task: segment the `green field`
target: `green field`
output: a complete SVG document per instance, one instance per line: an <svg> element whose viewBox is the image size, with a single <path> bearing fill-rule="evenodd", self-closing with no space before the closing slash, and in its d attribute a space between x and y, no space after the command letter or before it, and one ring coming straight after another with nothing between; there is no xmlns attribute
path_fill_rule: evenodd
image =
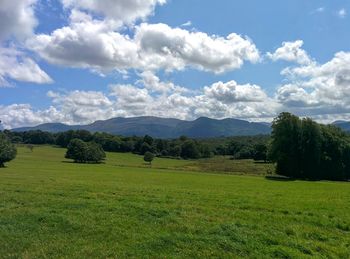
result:
<svg viewBox="0 0 350 259"><path fill-rule="evenodd" d="M244 257L255 258L305 258L309 257L340 258L350 258L350 183L332 182L272 181L260 176L227 175L227 173L239 173L265 174L267 165L255 164L251 161L230 161L224 158L215 158L211 160L192 161L156 159L152 168L142 162L142 157L129 154L107 154L106 164L95 165L75 164L63 159L65 150L51 147L36 147L33 152L20 147L18 157L5 168L0 170L0 258L74 258L105 257L130 258L236 258ZM226 174L208 173L223 170ZM230 163L234 169L228 170Z"/></svg>

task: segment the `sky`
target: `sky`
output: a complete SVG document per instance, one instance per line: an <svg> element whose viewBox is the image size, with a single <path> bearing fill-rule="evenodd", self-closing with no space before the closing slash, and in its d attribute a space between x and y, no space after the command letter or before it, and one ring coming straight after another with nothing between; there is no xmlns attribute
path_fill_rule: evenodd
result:
<svg viewBox="0 0 350 259"><path fill-rule="evenodd" d="M115 117L156 116L191 120L204 116L217 119L230 118L269 122L281 112L286 111L324 123L329 123L338 120L350 120L350 0L271 0L267 1L255 0L236 1L228 0L207 1L197 0L0 0L0 113L1 127L12 128L55 122L70 124L86 124Z"/></svg>

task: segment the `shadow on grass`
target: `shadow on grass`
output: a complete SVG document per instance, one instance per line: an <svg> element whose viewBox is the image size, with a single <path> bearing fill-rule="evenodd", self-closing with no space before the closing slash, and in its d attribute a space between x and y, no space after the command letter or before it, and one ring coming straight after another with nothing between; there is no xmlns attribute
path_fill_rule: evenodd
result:
<svg viewBox="0 0 350 259"><path fill-rule="evenodd" d="M276 175L269 175L265 176L265 179L275 181L294 181L297 179L293 178L287 177L286 176Z"/></svg>
<svg viewBox="0 0 350 259"><path fill-rule="evenodd" d="M62 163L75 164L83 164L94 165L103 164L107 164L104 162L87 162L83 163L81 162L67 161L61 161Z"/></svg>
<svg viewBox="0 0 350 259"><path fill-rule="evenodd" d="M254 161L254 164L273 164L273 163L266 161Z"/></svg>

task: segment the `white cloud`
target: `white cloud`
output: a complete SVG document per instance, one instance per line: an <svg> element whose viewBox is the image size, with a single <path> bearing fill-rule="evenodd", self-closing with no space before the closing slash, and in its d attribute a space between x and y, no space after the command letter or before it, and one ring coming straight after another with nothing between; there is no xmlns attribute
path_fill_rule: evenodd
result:
<svg viewBox="0 0 350 259"><path fill-rule="evenodd" d="M52 83L53 81L33 60L29 58L22 52L12 48L0 48L0 86L7 86L12 85L5 79L13 79L18 81L27 82L37 83L39 84Z"/></svg>
<svg viewBox="0 0 350 259"><path fill-rule="evenodd" d="M188 21L184 23L180 26L183 27L188 27L192 26L192 22L190 21Z"/></svg>
<svg viewBox="0 0 350 259"><path fill-rule="evenodd" d="M12 36L13 36L19 39L23 39L28 36L32 35L34 29L38 22L35 17L33 7L38 0L1 0L0 5L0 15L1 19L0 26L0 41Z"/></svg>
<svg viewBox="0 0 350 259"><path fill-rule="evenodd" d="M188 89L174 84L175 83L169 82L164 82L159 79L152 71L145 71L141 73L140 74L141 79L137 81L137 83L142 85L148 90L152 92L159 93L165 93L172 92L185 93L189 91Z"/></svg>
<svg viewBox="0 0 350 259"><path fill-rule="evenodd" d="M62 119L61 121L72 124L77 123L84 123L91 122L96 120L96 118L103 119L107 119L107 114L113 114L112 101L107 98L102 92L92 91L73 91L66 94L61 94L56 92L48 91L48 97L52 98L52 102L54 106L60 113Z"/></svg>
<svg viewBox="0 0 350 259"><path fill-rule="evenodd" d="M313 62L305 50L301 49L304 43L301 39L293 42L284 42L282 43L282 47L278 48L274 53L267 53L267 55L271 60L275 61L282 60L290 62L294 62L302 65L309 64Z"/></svg>
<svg viewBox="0 0 350 259"><path fill-rule="evenodd" d="M8 87L13 85L9 80L13 80L43 84L52 82L52 80L39 66L33 59L29 58L27 54L22 51L18 50L18 45L27 38L32 36L34 28L38 25L34 12L34 7L38 0L1 0L0 3L0 79L0 87Z"/></svg>
<svg viewBox="0 0 350 259"><path fill-rule="evenodd" d="M41 34L34 37L27 42L28 47L35 51L44 59L50 63L60 65L72 67L88 68L101 71L122 70L128 69L136 66L137 58L137 46L127 37L111 30L111 24L107 22L94 20L89 16L83 21L74 22L70 25L53 31L50 35Z"/></svg>
<svg viewBox="0 0 350 259"><path fill-rule="evenodd" d="M248 84L243 85L239 85L234 81L230 81L226 83L220 82L215 83L209 87L205 87L204 90L205 94L209 97L217 100L223 103L228 104L236 102L262 102L268 98L265 92L261 88L260 86Z"/></svg>
<svg viewBox="0 0 350 259"><path fill-rule="evenodd" d="M141 79L137 84L144 84L139 87L132 85L114 85L110 86L108 95L97 91L73 91L65 93L60 93L52 91L48 92L48 97L52 99L52 105L49 109L36 111L26 104L5 106L0 106L0 118L4 121L4 126L9 128L34 125L45 122L61 122L71 124L85 124L101 119L106 119L119 116L124 117L150 115L162 117L173 117L183 119L193 119L203 116L218 118L223 118L232 117L245 119L268 118L272 118L278 108L279 104L274 101L265 94L259 86L253 85L240 85L233 81L225 83L219 82L201 89L196 92L186 91L181 91L171 86L169 91L164 91L160 94L152 94L153 91L146 88L145 83ZM162 82L158 79L156 83L165 85L170 84ZM48 116L52 113L51 117Z"/></svg>
<svg viewBox="0 0 350 259"><path fill-rule="evenodd" d="M161 5L166 3L166 0L62 0L63 5L67 8L79 9L94 14L102 15L110 19L116 20L121 25L125 23L130 24L140 19L143 20L153 13L153 12L157 4Z"/></svg>
<svg viewBox="0 0 350 259"><path fill-rule="evenodd" d="M64 118L61 113L57 109L53 107L49 107L48 109L44 110L40 110L34 111L30 104L13 104L12 105L6 106L0 105L0 117L4 128L14 128L24 126L32 126L40 124L45 123L56 121L64 121Z"/></svg>
<svg viewBox="0 0 350 259"><path fill-rule="evenodd" d="M340 9L337 13L337 15L341 18L345 18L347 16L347 12L345 8Z"/></svg>
<svg viewBox="0 0 350 259"><path fill-rule="evenodd" d="M169 70L178 69L182 69L189 66L202 70L219 73L240 68L244 61L258 62L259 58L259 52L254 44L248 39L243 38L235 33L230 34L225 38L214 35L210 36L205 33L199 32L190 32L186 30L178 28L172 28L165 24L144 24L139 25L136 31L135 40L142 51L140 54L142 63L146 66L156 69L160 67Z"/></svg>
<svg viewBox="0 0 350 259"><path fill-rule="evenodd" d="M282 72L290 82L280 87L276 94L276 98L288 109L301 115L307 115L318 116L318 118L332 114L339 116L350 113L350 52L340 52L335 54L334 58L324 64L310 63L312 64L291 68L286 68Z"/></svg>
<svg viewBox="0 0 350 259"><path fill-rule="evenodd" d="M226 37L212 36L199 32L191 32L178 28L172 28L164 24L150 24L144 23L136 27L134 39L115 31L115 22L108 20L97 20L86 14L73 10L71 14L71 25L53 31L50 35L40 34L27 41L27 46L50 63L72 67L87 68L105 73L113 70L124 71L131 69L148 70L158 70L163 69L168 71L181 70L187 67L191 67L201 70L219 73L240 68L246 60L254 63L259 60L259 52L251 41L233 33Z"/></svg>

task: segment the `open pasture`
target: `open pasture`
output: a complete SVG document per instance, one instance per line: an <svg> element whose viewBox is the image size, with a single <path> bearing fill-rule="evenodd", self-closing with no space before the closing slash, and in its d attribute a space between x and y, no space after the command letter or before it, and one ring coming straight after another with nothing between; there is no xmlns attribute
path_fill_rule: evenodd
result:
<svg viewBox="0 0 350 259"><path fill-rule="evenodd" d="M342 182L271 181L259 176L233 175L197 172L211 166L209 160L205 161L208 167L203 166L203 162L165 159L155 159L152 168L142 162L142 157L130 154L108 153L106 163L97 165L72 163L64 159L65 149L46 147L35 147L34 151L21 147L16 159L0 170L0 258L83 258L92 257L145 258L242 257L306 258L314 256L328 258L350 258L350 184ZM241 168L252 166L252 162L242 161ZM248 173L254 169L240 169L241 173ZM265 169L261 168L261 175L266 174Z"/></svg>

